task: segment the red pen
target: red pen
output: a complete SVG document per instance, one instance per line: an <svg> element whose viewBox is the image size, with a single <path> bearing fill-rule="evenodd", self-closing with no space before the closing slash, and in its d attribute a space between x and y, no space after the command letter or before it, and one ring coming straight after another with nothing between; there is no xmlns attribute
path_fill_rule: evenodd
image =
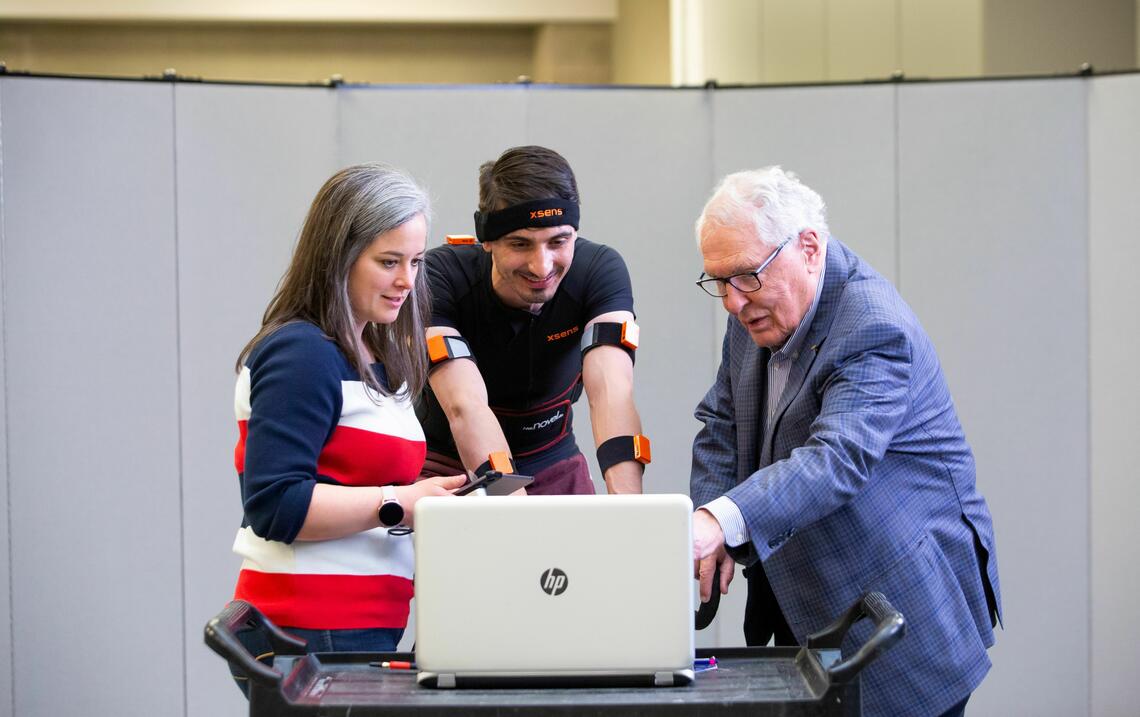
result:
<svg viewBox="0 0 1140 717"><path fill-rule="evenodd" d="M408 670L415 669L414 663L405 661L386 661L380 663L380 667L393 670Z"/></svg>

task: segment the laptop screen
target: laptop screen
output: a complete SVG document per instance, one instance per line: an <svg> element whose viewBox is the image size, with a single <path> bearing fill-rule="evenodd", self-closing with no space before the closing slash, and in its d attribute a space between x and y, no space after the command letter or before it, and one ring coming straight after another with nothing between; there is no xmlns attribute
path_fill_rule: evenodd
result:
<svg viewBox="0 0 1140 717"><path fill-rule="evenodd" d="M523 676L586 673L645 674L691 669L693 654L693 594L691 526L692 503L684 495L625 495L617 496L559 496L424 498L416 504L416 657L419 670L460 674Z"/></svg>

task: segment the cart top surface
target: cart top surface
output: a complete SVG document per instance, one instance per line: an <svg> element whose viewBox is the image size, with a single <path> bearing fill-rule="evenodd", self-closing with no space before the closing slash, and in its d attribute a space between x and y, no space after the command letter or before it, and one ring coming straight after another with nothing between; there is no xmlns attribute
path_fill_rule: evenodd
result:
<svg viewBox="0 0 1140 717"><path fill-rule="evenodd" d="M417 686L415 671L390 671L376 666L380 660L408 659L409 655L356 653L318 654L302 657L278 656L274 666L286 675L280 696L289 704L300 706L379 708L394 713L411 708L447 709L497 706L501 708L624 706L783 703L805 702L818 703L824 695L814 688L796 658L799 648L733 648L699 651L700 656L716 655L718 669L698 672L692 685L684 687L638 687L510 688L439 690ZM825 665L833 661L835 655L819 655ZM256 708L256 690L251 707Z"/></svg>

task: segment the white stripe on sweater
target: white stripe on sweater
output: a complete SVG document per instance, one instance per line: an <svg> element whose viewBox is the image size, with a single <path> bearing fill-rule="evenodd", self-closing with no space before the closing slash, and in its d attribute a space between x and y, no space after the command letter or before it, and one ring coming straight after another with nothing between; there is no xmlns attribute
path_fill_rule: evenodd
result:
<svg viewBox="0 0 1140 717"><path fill-rule="evenodd" d="M412 579L414 566L412 535L390 536L385 528L377 528L335 540L317 541L296 541L292 544L266 540L257 536L249 526L239 529L232 550L244 558L242 568L271 573L347 575L391 575Z"/></svg>
<svg viewBox="0 0 1140 717"><path fill-rule="evenodd" d="M234 404L235 415L238 421L248 420L251 414L250 398L251 388L251 373L248 366L243 365L237 379L235 387Z"/></svg>
<svg viewBox="0 0 1140 717"><path fill-rule="evenodd" d="M342 408L338 425L355 428L375 433L397 437L412 441L424 441L424 433L408 397L383 396L367 388L362 381L342 381Z"/></svg>

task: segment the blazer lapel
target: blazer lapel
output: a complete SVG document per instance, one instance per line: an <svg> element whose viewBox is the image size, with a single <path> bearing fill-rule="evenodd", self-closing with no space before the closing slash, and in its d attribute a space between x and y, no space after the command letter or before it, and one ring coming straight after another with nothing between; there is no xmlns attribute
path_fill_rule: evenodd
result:
<svg viewBox="0 0 1140 717"><path fill-rule="evenodd" d="M767 377L766 367L769 354L768 350L758 348L749 337L744 345L745 355L741 363L741 370L734 390L735 398L738 452L738 482L743 480L757 469L759 465L757 459L762 427L760 424L761 408Z"/></svg>
<svg viewBox="0 0 1140 717"><path fill-rule="evenodd" d="M824 284L812 323L807 332L798 354L794 359L782 394L778 403L771 430L767 430L761 457L762 465L767 465L771 462L775 438L780 422L788 408L800 391L829 331L837 302L846 281L847 265L842 252L842 246L834 240L829 243L826 259L825 273L822 278Z"/></svg>

